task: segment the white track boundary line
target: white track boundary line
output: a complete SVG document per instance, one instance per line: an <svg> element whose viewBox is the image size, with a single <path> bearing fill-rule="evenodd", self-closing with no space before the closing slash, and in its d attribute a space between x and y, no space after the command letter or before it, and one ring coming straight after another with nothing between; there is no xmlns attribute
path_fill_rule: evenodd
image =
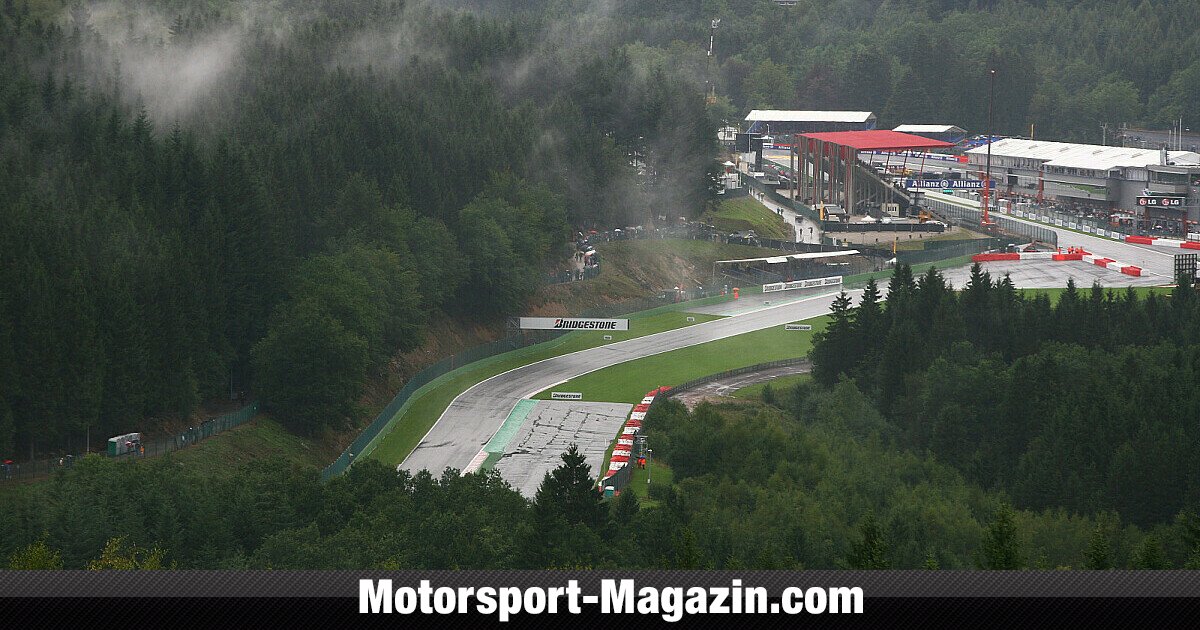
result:
<svg viewBox="0 0 1200 630"><path fill-rule="evenodd" d="M428 437L446 415L446 412L461 398L477 387L483 385L489 381L503 376L511 372L523 369L548 361L601 348L611 348L616 347L631 341L647 339L656 336L676 332L680 330L696 328L742 316L769 310L783 308L804 302L836 295L845 289L841 289L837 292L831 293L826 293L796 300L783 304L766 306L762 308L731 316L678 328L642 336L607 345L602 345L544 359L513 368L504 372L495 375L477 383L461 393L450 402L440 415L438 419L422 437L417 444L401 463L397 465L397 470L403 469L404 463L420 446ZM652 356L666 352L671 350L666 350L632 358L602 366L547 386L550 387L566 382L572 378L576 378L604 368L623 363L643 357ZM768 328L770 326L764 326L763 328L755 329L733 334L686 346L677 349L681 349L697 345L701 345L710 341L717 341L725 338ZM534 394L544 390L547 387L542 387L531 394L518 399L528 398ZM488 439L498 431L498 426ZM856 290L853 292L858 292L862 290ZM512 409L508 411L511 413Z"/></svg>

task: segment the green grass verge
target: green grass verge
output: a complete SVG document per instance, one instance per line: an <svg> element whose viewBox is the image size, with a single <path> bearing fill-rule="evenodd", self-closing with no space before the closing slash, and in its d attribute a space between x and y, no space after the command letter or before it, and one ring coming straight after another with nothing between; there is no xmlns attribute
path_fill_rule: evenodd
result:
<svg viewBox="0 0 1200 630"><path fill-rule="evenodd" d="M1028 298L1032 298L1038 294L1047 294L1052 304L1056 304L1066 288L1049 288L1017 289ZM1133 287L1135 293L1141 300L1153 293L1161 297L1170 296L1172 288L1154 287ZM1077 291L1081 294L1083 299L1090 299L1090 285L1077 287ZM1115 295L1120 296L1126 292L1126 287L1105 287L1106 292L1111 289Z"/></svg>
<svg viewBox="0 0 1200 630"><path fill-rule="evenodd" d="M627 402L639 402L647 391L663 385L672 386L723 371L767 362L804 356L811 350L813 333L823 330L829 319L827 315L802 321L813 324L813 331L786 331L782 325L659 354L604 368L576 378L552 389L582 392L585 401ZM535 395L536 399L548 399L550 389Z"/></svg>
<svg viewBox="0 0 1200 630"><path fill-rule="evenodd" d="M730 395L735 398L754 400L761 400L763 390L769 384L777 393L782 389L789 388L811 379L811 374L796 374L792 375L782 376L763 383L759 383L738 389Z"/></svg>
<svg viewBox="0 0 1200 630"><path fill-rule="evenodd" d="M377 459L386 464L395 465L403 461L433 425L455 397L481 381L512 369L538 361L603 345L718 319L721 316L684 313L682 309L722 301L726 297L716 297L680 304L673 304L627 316L631 320L630 331L596 332L574 332L549 342L516 350L470 364L441 376L417 391L407 404L398 412L392 429L378 440L374 449L368 452L367 457ZM603 341L604 334L612 335L613 341ZM695 322L687 322L686 317L695 317Z"/></svg>
<svg viewBox="0 0 1200 630"><path fill-rule="evenodd" d="M643 508L652 507L658 507L660 502L649 498L648 494L650 486L669 486L673 484L673 470L665 464L658 461L649 462L646 470L634 468L628 489L634 492ZM651 483L647 483L648 477Z"/></svg>
<svg viewBox="0 0 1200 630"><path fill-rule="evenodd" d="M824 329L830 316L821 316L801 321L813 324L813 331L788 331L781 325L630 361L600 369L555 386L553 390L582 392L584 400L593 401L636 403L642 399L647 391L663 385L674 386L698 378L729 370L771 361L804 356L811 350L813 334ZM604 460L605 470L616 441L616 434L606 450ZM535 394L534 399L549 399L550 389Z"/></svg>
<svg viewBox="0 0 1200 630"><path fill-rule="evenodd" d="M224 478L234 474L244 465L250 462L279 456L289 462L305 466L323 467L328 464L329 454L314 446L312 442L291 433L275 420L261 415L248 422L198 442L194 445L162 456L127 462L122 465L142 466L163 462L170 466L176 466L199 478L212 479ZM54 481L54 476L24 482L0 483L0 505L23 492L35 492Z"/></svg>
<svg viewBox="0 0 1200 630"><path fill-rule="evenodd" d="M328 454L313 446L311 442L290 432L275 420L265 416L260 416L244 424L199 442L195 445L166 455L172 462L186 467L202 476L219 476L242 464L255 460L278 456L297 463L322 467L328 464L326 460Z"/></svg>
<svg viewBox="0 0 1200 630"><path fill-rule="evenodd" d="M860 288L865 285L868 280L873 279L882 286L886 284L886 280L891 278L895 269L885 269L887 270L851 275L843 278L843 286L847 288ZM920 263L912 266L914 277L918 277L927 272L930 267L935 267L940 270L948 269L971 264L972 260L971 254L930 263Z"/></svg>
<svg viewBox="0 0 1200 630"><path fill-rule="evenodd" d="M708 211L703 215L702 220L709 222L720 230L728 232L754 230L759 237L781 240L787 240L794 237L787 223L783 218L752 198L742 196L742 198L723 200L715 211Z"/></svg>
<svg viewBox="0 0 1200 630"><path fill-rule="evenodd" d="M936 241L957 241L980 240L986 238L986 235L981 234L960 228L922 239L898 241L896 247L897 251L924 251L926 248L925 243ZM887 242L881 245L887 245Z"/></svg>

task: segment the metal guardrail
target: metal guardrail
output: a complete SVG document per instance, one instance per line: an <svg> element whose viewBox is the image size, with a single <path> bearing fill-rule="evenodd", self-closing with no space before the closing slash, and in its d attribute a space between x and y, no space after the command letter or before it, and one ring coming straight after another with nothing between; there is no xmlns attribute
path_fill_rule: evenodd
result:
<svg viewBox="0 0 1200 630"><path fill-rule="evenodd" d="M763 371L769 369L803 364L810 361L807 357L794 358L762 363L735 369L728 370L689 381L674 387L666 392L665 396L656 397L652 404L651 408L663 398L669 398L675 395L714 381L733 376Z"/></svg>

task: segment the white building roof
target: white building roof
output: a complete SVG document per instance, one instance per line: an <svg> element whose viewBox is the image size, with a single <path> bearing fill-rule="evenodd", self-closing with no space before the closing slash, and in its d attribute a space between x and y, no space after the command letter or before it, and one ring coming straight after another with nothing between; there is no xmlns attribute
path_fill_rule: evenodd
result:
<svg viewBox="0 0 1200 630"><path fill-rule="evenodd" d="M844 123L864 123L875 117L872 112L860 111L804 111L782 110L752 110L745 120L749 122L761 121L774 122L821 122Z"/></svg>
<svg viewBox="0 0 1200 630"><path fill-rule="evenodd" d="M1039 160L1050 166L1102 171L1124 167L1141 167L1160 164L1160 151L1156 149L1146 149L1007 138L991 143L991 154L1012 158ZM1178 164L1191 163L1200 163L1200 154L1184 151L1169 151L1168 160ZM967 151L968 155L981 156L988 154L988 146L984 145Z"/></svg>
<svg viewBox="0 0 1200 630"><path fill-rule="evenodd" d="M965 129L952 125L936 125L914 124L905 124L894 128L893 131L904 133L912 133L916 134L925 133L948 133L952 132L961 133L965 133Z"/></svg>

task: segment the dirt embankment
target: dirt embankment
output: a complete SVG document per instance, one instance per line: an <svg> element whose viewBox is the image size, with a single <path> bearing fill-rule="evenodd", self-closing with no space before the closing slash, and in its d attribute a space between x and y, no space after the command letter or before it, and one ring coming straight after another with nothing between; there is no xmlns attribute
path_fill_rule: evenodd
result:
<svg viewBox="0 0 1200 630"><path fill-rule="evenodd" d="M602 273L596 278L541 288L521 315L553 317L575 315L603 305L655 295L674 286L694 287L712 275L712 263L717 260L768 255L771 251L747 246L688 240L636 240L601 243L596 246L601 256ZM369 379L360 402L367 411L355 430L326 437L323 441L332 453L340 452L392 399L408 379L424 368L468 348L499 339L505 334L505 321L480 322L439 314L430 318L422 346L411 351L397 354L389 363L386 371Z"/></svg>

